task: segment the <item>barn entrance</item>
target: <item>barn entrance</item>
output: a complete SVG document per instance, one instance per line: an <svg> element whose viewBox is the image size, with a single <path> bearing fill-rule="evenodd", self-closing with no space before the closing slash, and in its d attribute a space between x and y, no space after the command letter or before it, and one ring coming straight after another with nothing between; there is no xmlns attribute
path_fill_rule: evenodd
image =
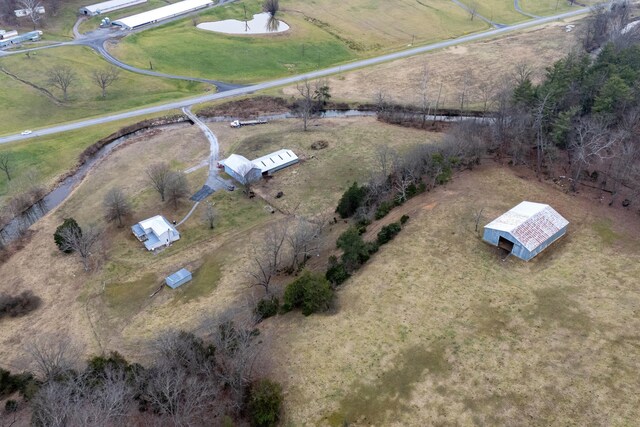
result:
<svg viewBox="0 0 640 427"><path fill-rule="evenodd" d="M513 249L514 243L508 240L503 237L499 237L498 247L510 253L511 253L512 249Z"/></svg>

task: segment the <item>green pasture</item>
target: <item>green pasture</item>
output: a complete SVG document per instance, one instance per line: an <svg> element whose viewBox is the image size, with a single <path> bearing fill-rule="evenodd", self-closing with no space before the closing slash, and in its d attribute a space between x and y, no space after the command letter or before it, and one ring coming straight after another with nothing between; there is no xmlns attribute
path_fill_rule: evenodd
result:
<svg viewBox="0 0 640 427"><path fill-rule="evenodd" d="M165 79L141 75L121 70L120 79L107 89L107 96L103 100L100 89L92 80L92 71L111 66L100 56L89 48L73 46L48 49L32 53L30 59L24 55L15 55L0 59L0 67L23 80L45 89L52 93L57 100L51 98L41 91L0 71L0 104L11 107L0 110L0 135L101 115L112 112L136 108L161 102L203 93L206 85L193 82ZM61 65L72 67L77 77L68 90L69 101L63 102L62 92L48 84L48 70Z"/></svg>

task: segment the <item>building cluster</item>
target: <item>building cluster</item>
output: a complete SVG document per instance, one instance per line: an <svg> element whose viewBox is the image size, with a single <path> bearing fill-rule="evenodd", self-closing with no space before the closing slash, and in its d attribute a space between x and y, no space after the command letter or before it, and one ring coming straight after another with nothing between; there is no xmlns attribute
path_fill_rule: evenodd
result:
<svg viewBox="0 0 640 427"><path fill-rule="evenodd" d="M192 12L211 6L214 2L211 0L184 0L182 1L148 11L111 21L112 25L118 26L127 30L132 30L147 25L163 21ZM101 15L125 8L146 3L148 0L112 0L87 6L80 8L80 13L84 15L91 16Z"/></svg>

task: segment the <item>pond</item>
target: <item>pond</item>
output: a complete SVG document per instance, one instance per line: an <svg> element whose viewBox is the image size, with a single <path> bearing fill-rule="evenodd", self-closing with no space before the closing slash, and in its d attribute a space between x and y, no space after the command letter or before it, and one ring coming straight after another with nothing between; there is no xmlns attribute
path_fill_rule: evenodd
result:
<svg viewBox="0 0 640 427"><path fill-rule="evenodd" d="M287 31L290 27L284 22L271 17L270 13L266 12L253 15L253 19L249 21L242 21L233 19L213 22L206 22L198 24L197 28L204 30L228 34L240 35L247 34L268 34L281 33Z"/></svg>

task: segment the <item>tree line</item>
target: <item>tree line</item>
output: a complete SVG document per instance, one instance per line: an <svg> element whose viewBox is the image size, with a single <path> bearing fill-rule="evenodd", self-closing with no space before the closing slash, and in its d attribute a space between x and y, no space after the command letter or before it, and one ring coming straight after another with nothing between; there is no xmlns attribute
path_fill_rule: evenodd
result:
<svg viewBox="0 0 640 427"><path fill-rule="evenodd" d="M250 324L235 319L232 312L208 319L202 324L200 337L185 331L167 332L148 344L147 349L151 355L145 364L131 363L117 352L107 352L80 363L80 352L68 337L39 339L26 346L26 352L34 371L15 374L0 369L0 398L11 396L4 407L4 416L8 419L22 407L27 406L31 409L31 423L36 426L52 426L173 425L179 426L200 425L233 425L238 422L259 426L274 426L280 417L283 397L281 385L257 374L253 369L258 350L258 332ZM19 401L14 393L19 393Z"/></svg>

